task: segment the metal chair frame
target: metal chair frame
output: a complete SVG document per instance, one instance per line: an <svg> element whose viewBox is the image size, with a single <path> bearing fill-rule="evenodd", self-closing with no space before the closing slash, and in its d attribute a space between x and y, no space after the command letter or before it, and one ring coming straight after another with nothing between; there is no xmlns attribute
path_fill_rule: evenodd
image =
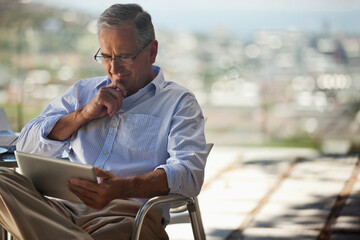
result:
<svg viewBox="0 0 360 240"><path fill-rule="evenodd" d="M189 216L195 240L205 240L206 237L202 221L201 214L197 197L187 197L177 194L169 194L171 195L158 196L151 198L144 203L137 213L133 227L133 231L132 240L139 240L143 223L147 213L151 209L156 206L160 204L176 204L176 207L170 209L170 218L172 219L175 213L180 213L188 211ZM207 144L208 154L209 154L214 144L210 143ZM172 222L170 219L170 224Z"/></svg>
<svg viewBox="0 0 360 240"><path fill-rule="evenodd" d="M205 240L206 238L202 222L202 220L197 197L187 197L177 194L172 195L158 196L152 198L145 202L138 212L135 219L132 240L139 240L140 236L142 225L148 211L154 207L160 204L167 203L167 204L172 203L183 204L185 207L185 211L187 210L189 214L190 219L194 237L194 239L199 240ZM183 208L181 206L182 210L175 212L182 212Z"/></svg>

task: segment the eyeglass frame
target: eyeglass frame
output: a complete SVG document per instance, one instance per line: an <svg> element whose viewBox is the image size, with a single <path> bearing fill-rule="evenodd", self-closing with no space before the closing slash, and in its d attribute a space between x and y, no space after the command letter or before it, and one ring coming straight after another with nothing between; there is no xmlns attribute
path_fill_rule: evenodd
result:
<svg viewBox="0 0 360 240"><path fill-rule="evenodd" d="M130 57L126 57L116 56L112 58L113 57L106 57L99 55L98 57L98 53L99 53L101 49L100 47L94 56L94 60L100 64L110 64L113 60L117 63L119 63L123 65L131 65L140 54L153 40L151 40L147 42L134 56ZM118 62L117 58L118 59L125 59L123 58L129 59L132 61L128 63L126 62L122 62L124 63ZM106 59L111 60L107 63L104 63L103 60L104 59ZM96 59L99 57L101 60L101 62Z"/></svg>

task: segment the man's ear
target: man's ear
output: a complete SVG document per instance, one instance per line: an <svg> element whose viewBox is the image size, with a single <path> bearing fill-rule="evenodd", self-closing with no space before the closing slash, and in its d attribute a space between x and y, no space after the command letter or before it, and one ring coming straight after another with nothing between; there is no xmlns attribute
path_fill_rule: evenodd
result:
<svg viewBox="0 0 360 240"><path fill-rule="evenodd" d="M157 40L153 40L150 44L150 58L152 65L155 62L157 54L158 48L158 42Z"/></svg>

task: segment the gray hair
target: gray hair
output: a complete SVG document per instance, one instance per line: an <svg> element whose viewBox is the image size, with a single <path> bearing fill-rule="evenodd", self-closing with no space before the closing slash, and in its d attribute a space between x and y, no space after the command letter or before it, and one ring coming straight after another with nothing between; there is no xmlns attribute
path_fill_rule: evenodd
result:
<svg viewBox="0 0 360 240"><path fill-rule="evenodd" d="M152 23L150 14L144 11L139 5L135 4L114 4L104 11L100 16L97 22L98 35L104 27L108 27L117 28L126 26L130 26L134 29L136 37L136 42L139 47L140 48L144 46L150 42L150 41L155 39L155 35L154 28Z"/></svg>

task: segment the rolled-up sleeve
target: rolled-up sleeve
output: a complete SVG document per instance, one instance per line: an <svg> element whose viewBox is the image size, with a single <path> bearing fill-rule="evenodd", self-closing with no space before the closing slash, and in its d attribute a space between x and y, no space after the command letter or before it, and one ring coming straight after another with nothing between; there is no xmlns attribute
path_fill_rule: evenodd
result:
<svg viewBox="0 0 360 240"><path fill-rule="evenodd" d="M183 99L178 106L172 118L170 133L168 137L168 151L170 156L164 165L161 165L157 168L163 168L167 175L168 185L171 193L177 193L186 196L197 196L201 189L204 179L204 169L206 164L207 152L206 141L204 133L204 127L205 121L201 109L194 96L190 94Z"/></svg>
<svg viewBox="0 0 360 240"><path fill-rule="evenodd" d="M77 103L72 96L71 93L74 89L69 89L69 91L62 96L57 98L50 103L39 116L27 123L21 131L18 140L16 148L17 150L34 154L52 157L60 157L65 149L68 149L69 144L69 140L61 141L55 141L47 138L48 135L59 120L61 118L65 115L75 110L76 104Z"/></svg>

